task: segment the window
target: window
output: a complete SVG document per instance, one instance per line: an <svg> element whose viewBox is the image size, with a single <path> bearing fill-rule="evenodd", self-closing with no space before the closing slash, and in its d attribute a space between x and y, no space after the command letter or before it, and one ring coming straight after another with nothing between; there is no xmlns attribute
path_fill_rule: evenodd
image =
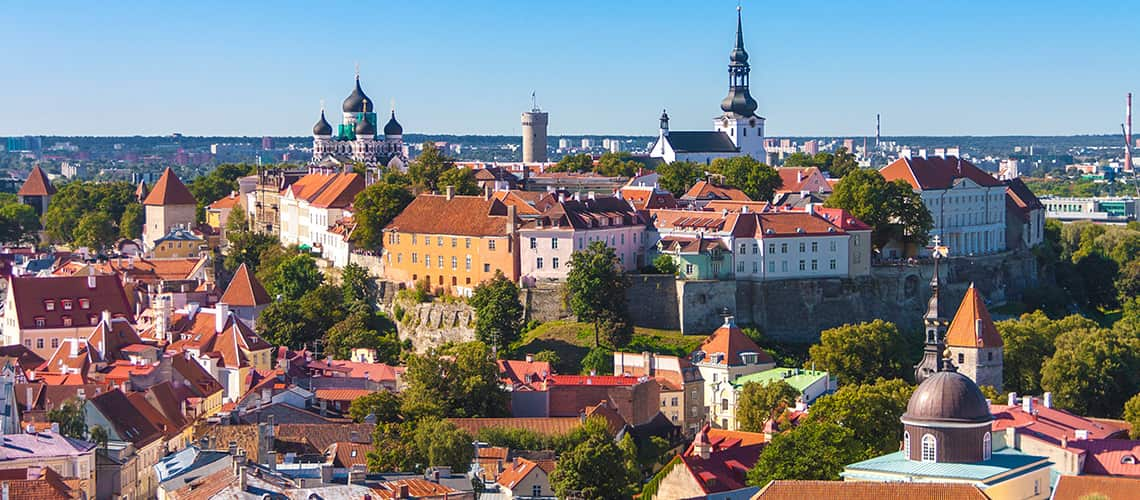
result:
<svg viewBox="0 0 1140 500"><path fill-rule="evenodd" d="M818 242L814 242L814 240L811 244L811 250L813 253L818 252Z"/></svg>
<svg viewBox="0 0 1140 500"><path fill-rule="evenodd" d="M536 269L542 269L543 267L543 258L540 257L536 259Z"/></svg>
<svg viewBox="0 0 1140 500"><path fill-rule="evenodd" d="M624 245L625 243L625 235L623 232L620 236L620 244Z"/></svg>
<svg viewBox="0 0 1140 500"><path fill-rule="evenodd" d="M752 273L755 274L758 272L758 261L753 261L752 264Z"/></svg>
<svg viewBox="0 0 1140 500"><path fill-rule="evenodd" d="M727 411L728 409L728 399L724 397L721 401L721 410L723 411Z"/></svg>
<svg viewBox="0 0 1140 500"><path fill-rule="evenodd" d="M471 248L471 238L465 238L465 248Z"/></svg>
<svg viewBox="0 0 1140 500"><path fill-rule="evenodd" d="M451 257L451 267L452 271L457 269L457 264L458 260L457 257L452 256L454 257Z"/></svg>
<svg viewBox="0 0 1140 500"><path fill-rule="evenodd" d="M55 309L55 301L53 300L45 300L44 303L46 312L47 311L54 311Z"/></svg>
<svg viewBox="0 0 1140 500"><path fill-rule="evenodd" d="M73 306L73 301L68 299L63 299L61 303L63 310L72 310Z"/></svg>
<svg viewBox="0 0 1140 500"><path fill-rule="evenodd" d="M536 249L537 247L537 238L531 236L530 241L530 249Z"/></svg>
<svg viewBox="0 0 1140 500"><path fill-rule="evenodd" d="M987 431L983 437L983 460L990 460L992 453L992 444L991 433Z"/></svg>
<svg viewBox="0 0 1140 500"><path fill-rule="evenodd" d="M416 252L412 252L411 255L411 261L413 264L418 263L418 255Z"/></svg>
<svg viewBox="0 0 1140 500"><path fill-rule="evenodd" d="M753 244L752 245L752 254L756 254L758 253L759 245L755 243Z"/></svg>
<svg viewBox="0 0 1140 500"><path fill-rule="evenodd" d="M43 349L44 347L44 340L43 338L40 338L36 339L36 348L39 349Z"/></svg>
<svg viewBox="0 0 1140 500"><path fill-rule="evenodd" d="M788 272L788 262L787 260L783 260L782 262L781 260L781 272Z"/></svg>
<svg viewBox="0 0 1140 500"><path fill-rule="evenodd" d="M740 252L741 254L745 254L747 253L746 244L742 243L741 242L740 248Z"/></svg>
<svg viewBox="0 0 1140 500"><path fill-rule="evenodd" d="M489 263L483 263L485 264L483 265L484 271L482 272L488 273L491 271Z"/></svg>
<svg viewBox="0 0 1140 500"><path fill-rule="evenodd" d="M836 250L836 243L834 240L829 242L829 249L831 252L835 252Z"/></svg>
<svg viewBox="0 0 1140 500"><path fill-rule="evenodd" d="M910 449L910 436L908 431L904 431L903 442L903 448L905 456L909 457Z"/></svg>
<svg viewBox="0 0 1140 500"><path fill-rule="evenodd" d="M745 264L743 261L741 261L737 263L737 272L739 273L743 273Z"/></svg>
<svg viewBox="0 0 1140 500"><path fill-rule="evenodd" d="M836 259L830 259L829 264L829 269L834 271L837 267L837 263Z"/></svg>
<svg viewBox="0 0 1140 500"><path fill-rule="evenodd" d="M417 244L417 236L416 234L412 234L412 240L411 244L413 245Z"/></svg>
<svg viewBox="0 0 1140 500"><path fill-rule="evenodd" d="M444 240L442 236L438 236L437 239L437 244L439 247L443 247L444 245Z"/></svg>
<svg viewBox="0 0 1140 500"><path fill-rule="evenodd" d="M401 263L402 263L402 253L398 253L397 256L396 260L398 264Z"/></svg>
<svg viewBox="0 0 1140 500"><path fill-rule="evenodd" d="M693 268L692 264L686 264L685 267L685 274L690 276L693 272Z"/></svg>
<svg viewBox="0 0 1140 500"><path fill-rule="evenodd" d="M859 235L853 235L853 238L854 246L858 247L860 244L860 240Z"/></svg>
<svg viewBox="0 0 1140 500"><path fill-rule="evenodd" d="M814 270L818 270L818 261L815 259L814 258L811 262L811 270L816 271Z"/></svg>
<svg viewBox="0 0 1140 500"><path fill-rule="evenodd" d="M52 338L50 343L51 347L51 348L55 349L59 347L59 339L57 338Z"/></svg>
<svg viewBox="0 0 1140 500"><path fill-rule="evenodd" d="M806 245L804 242L800 242L799 245L799 251L800 253L804 253L806 250Z"/></svg>
<svg viewBox="0 0 1140 500"><path fill-rule="evenodd" d="M424 262L426 268L430 268L431 260L430 254L425 254Z"/></svg>
<svg viewBox="0 0 1140 500"><path fill-rule="evenodd" d="M771 273L775 272L775 261L771 260L769 260L767 264L767 273Z"/></svg>
<svg viewBox="0 0 1140 500"><path fill-rule="evenodd" d="M774 243L770 243L768 246L768 254L772 254L776 253L776 247Z"/></svg>
<svg viewBox="0 0 1140 500"><path fill-rule="evenodd" d="M958 353L958 361L957 361L959 365L964 364L965 360L964 359L964 354L962 353Z"/></svg>
<svg viewBox="0 0 1140 500"><path fill-rule="evenodd" d="M988 361L993 361L993 352L989 352L987 353Z"/></svg>
<svg viewBox="0 0 1140 500"><path fill-rule="evenodd" d="M541 497L542 495L541 485L536 484L532 486L532 496L535 497Z"/></svg>
<svg viewBox="0 0 1140 500"><path fill-rule="evenodd" d="M444 269L444 256L440 255L442 256L438 256L438 266L440 269Z"/></svg>
<svg viewBox="0 0 1140 500"><path fill-rule="evenodd" d="M552 268L554 269L558 269L559 267L559 259L558 257L554 257L553 259L552 257Z"/></svg>
<svg viewBox="0 0 1140 500"><path fill-rule="evenodd" d="M799 260L799 266L798 266L800 271L805 271L806 269L806 262L803 260Z"/></svg>
<svg viewBox="0 0 1140 500"><path fill-rule="evenodd" d="M921 444L921 462L937 462L937 444L936 439L933 435L925 434L922 439Z"/></svg>
<svg viewBox="0 0 1140 500"><path fill-rule="evenodd" d="M781 253L785 253L785 255L788 251L788 244L786 243L781 243Z"/></svg>
<svg viewBox="0 0 1140 500"><path fill-rule="evenodd" d="M488 249L492 251L496 250L496 241L494 240L488 240Z"/></svg>
<svg viewBox="0 0 1140 500"><path fill-rule="evenodd" d="M672 397L671 400L670 404L674 407L678 406L678 398L676 397Z"/></svg>
<svg viewBox="0 0 1140 500"><path fill-rule="evenodd" d="M472 260L470 255L467 255L465 261L465 270L470 272L471 268Z"/></svg>

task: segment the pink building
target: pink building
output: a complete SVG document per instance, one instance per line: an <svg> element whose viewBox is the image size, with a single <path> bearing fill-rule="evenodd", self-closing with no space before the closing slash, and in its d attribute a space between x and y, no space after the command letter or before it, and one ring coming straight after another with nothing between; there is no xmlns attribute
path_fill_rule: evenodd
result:
<svg viewBox="0 0 1140 500"><path fill-rule="evenodd" d="M601 241L614 250L622 265L622 271L635 271L646 264L644 238L647 220L623 199L614 197L592 197L585 199L567 199L564 194L558 194L559 198L547 203L540 201L542 215L527 222L519 231L520 253L520 275L526 280L560 280L565 278L572 252L586 249L594 241Z"/></svg>

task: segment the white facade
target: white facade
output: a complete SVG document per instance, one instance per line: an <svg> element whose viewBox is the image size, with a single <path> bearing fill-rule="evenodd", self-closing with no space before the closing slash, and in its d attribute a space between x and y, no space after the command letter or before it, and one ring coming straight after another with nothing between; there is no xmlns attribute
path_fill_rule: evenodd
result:
<svg viewBox="0 0 1140 500"><path fill-rule="evenodd" d="M767 154L764 143L764 118L758 116L744 117L727 113L725 115L714 119L714 130L725 133L740 150L740 155L747 155L763 163L767 162Z"/></svg>
<svg viewBox="0 0 1140 500"><path fill-rule="evenodd" d="M989 187L982 186L967 178L956 179L951 188L939 190L922 190L920 195L934 221L930 234L931 238L939 237L942 244L948 247L952 255L982 255L1006 251L1005 232L1005 185Z"/></svg>
<svg viewBox="0 0 1140 500"><path fill-rule="evenodd" d="M766 237L737 238L734 242L735 271L737 279L770 280L838 277L847 277L849 273L849 251L848 242L850 235L842 232L835 235L799 237Z"/></svg>
<svg viewBox="0 0 1140 500"><path fill-rule="evenodd" d="M573 252L583 250L595 241L602 241L614 250L622 264L622 272L635 272L639 267L638 256L644 256L644 243L645 227L638 225L619 226L577 230L566 227L529 228L520 230L520 276L542 280L564 280L569 270L568 266Z"/></svg>

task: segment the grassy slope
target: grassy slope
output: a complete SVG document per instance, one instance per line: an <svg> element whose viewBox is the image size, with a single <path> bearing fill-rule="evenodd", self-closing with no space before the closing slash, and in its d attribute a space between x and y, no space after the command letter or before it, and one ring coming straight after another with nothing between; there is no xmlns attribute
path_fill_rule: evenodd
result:
<svg viewBox="0 0 1140 500"><path fill-rule="evenodd" d="M527 333L515 344L514 352L519 356L536 353L545 350L552 350L558 354L561 362L554 369L560 373L579 373L581 359L593 348L594 337L592 324L565 321L547 322ZM684 336L679 331L660 330L636 327L633 340L624 350L635 352L648 351L677 355L687 354L698 346L705 336Z"/></svg>

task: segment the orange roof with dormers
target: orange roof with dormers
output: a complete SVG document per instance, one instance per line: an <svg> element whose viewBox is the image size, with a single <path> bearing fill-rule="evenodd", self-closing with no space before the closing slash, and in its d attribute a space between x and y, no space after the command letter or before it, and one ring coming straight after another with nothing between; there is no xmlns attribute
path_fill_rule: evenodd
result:
<svg viewBox="0 0 1140 500"><path fill-rule="evenodd" d="M355 198L365 187L364 177L355 173L342 173L335 176L327 185L310 203L313 207L322 208L347 208L353 203Z"/></svg>
<svg viewBox="0 0 1140 500"><path fill-rule="evenodd" d="M287 187L282 191L282 195L289 193L296 199L303 199L307 201L313 201L323 190L338 174L317 172L305 175Z"/></svg>
<svg viewBox="0 0 1140 500"><path fill-rule="evenodd" d="M152 190L147 196L143 203L145 205L159 206L172 205L196 205L196 200L187 188L169 166L164 171Z"/></svg>
<svg viewBox="0 0 1140 500"><path fill-rule="evenodd" d="M238 193L231 192L230 194L220 199L215 201L207 207L211 209L231 209L239 203L241 197L236 194Z"/></svg>
<svg viewBox="0 0 1140 500"><path fill-rule="evenodd" d="M991 187L1002 186L1002 182L969 162L954 156L941 157L933 156L925 158L920 157L900 158L879 170L880 174L888 181L902 179L917 190L939 190L951 188L957 180L967 178L979 185L985 187Z"/></svg>
<svg viewBox="0 0 1140 500"><path fill-rule="evenodd" d="M444 195L420 194L398 215L385 227L385 231L408 233L486 237L507 236L507 204L493 198L489 199L482 196L470 196L456 195L450 200Z"/></svg>
<svg viewBox="0 0 1140 500"><path fill-rule="evenodd" d="M947 333L945 342L947 346L955 347L988 348L1001 347L1003 342L985 305L981 295L972 283L955 315Z"/></svg>
<svg viewBox="0 0 1140 500"><path fill-rule="evenodd" d="M39 166L35 166L30 173L28 177L17 193L20 196L49 196L55 194L56 190L45 173Z"/></svg>
<svg viewBox="0 0 1140 500"><path fill-rule="evenodd" d="M524 479L535 470L539 466L536 462L522 458L516 458L513 463L507 465L496 481L505 488L511 489L515 488Z"/></svg>
<svg viewBox="0 0 1140 500"><path fill-rule="evenodd" d="M244 262L238 269L222 296L219 302L240 307L251 307L268 304L273 300L259 281L249 270Z"/></svg>
<svg viewBox="0 0 1140 500"><path fill-rule="evenodd" d="M497 191L492 194L492 197L500 201L506 205L516 207L516 211L519 216L530 215L540 215L541 211L536 208L533 203L520 196L519 191Z"/></svg>
<svg viewBox="0 0 1140 500"><path fill-rule="evenodd" d="M680 198L687 200L724 200L753 201L742 190L729 186L719 186L705 180L700 180Z"/></svg>
<svg viewBox="0 0 1140 500"><path fill-rule="evenodd" d="M732 317L728 317L723 325L713 332L696 350L704 352L703 359L694 362L705 363L712 363L733 366L739 366L745 364L740 354L750 352L757 354L757 362L762 363L774 363L773 358L746 335L742 331L735 323ZM718 359L713 356L718 354L724 355Z"/></svg>

